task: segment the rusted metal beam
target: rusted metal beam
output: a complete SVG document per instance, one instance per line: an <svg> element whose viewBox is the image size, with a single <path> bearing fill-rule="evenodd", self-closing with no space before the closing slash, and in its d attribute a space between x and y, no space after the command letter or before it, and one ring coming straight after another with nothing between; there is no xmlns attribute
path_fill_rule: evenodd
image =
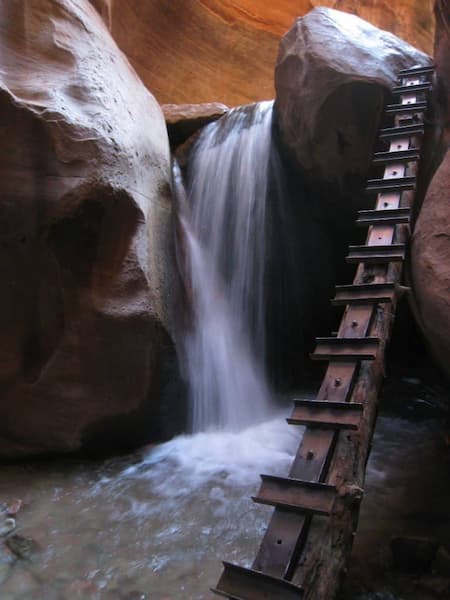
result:
<svg viewBox="0 0 450 600"><path fill-rule="evenodd" d="M415 124L401 124L400 126L381 129L379 135L379 139L388 139L386 140L402 137L414 135L424 135L424 126L423 122Z"/></svg>
<svg viewBox="0 0 450 600"><path fill-rule="evenodd" d="M378 338L368 337L341 337L326 337L316 338L316 350L310 355L313 360L353 361L368 360L374 360L379 346L379 342ZM354 321L356 327L358 321Z"/></svg>
<svg viewBox="0 0 450 600"><path fill-rule="evenodd" d="M401 79L408 76L416 76L414 77L425 75L429 75L433 74L434 70L434 66L426 66L424 67L415 67L408 69L403 69L399 71L399 75ZM403 81L399 81L400 84Z"/></svg>
<svg viewBox="0 0 450 600"><path fill-rule="evenodd" d="M402 114L402 113L414 111L415 114L425 111L427 108L427 101L420 101L422 102L417 102L410 106L400 103L387 105L385 110L385 114L390 116Z"/></svg>
<svg viewBox="0 0 450 600"><path fill-rule="evenodd" d="M349 246L349 253L346 258L347 263L354 263L377 264L377 265L388 264L392 262L401 262L405 260L406 248L404 244L393 244L389 245L380 245L368 246L364 245L358 246Z"/></svg>
<svg viewBox="0 0 450 600"><path fill-rule="evenodd" d="M223 562L224 569L216 588L212 590L215 594L234 600L298 600L303 598L303 590L287 581L258 571L237 566L227 562Z"/></svg>
<svg viewBox="0 0 450 600"><path fill-rule="evenodd" d="M363 405L354 403L305 400L294 400L294 409L291 415L287 420L288 423L294 425L306 425L310 427L317 427L325 429L357 429L360 421L362 417Z"/></svg>
<svg viewBox="0 0 450 600"><path fill-rule="evenodd" d="M387 224L389 225L405 223L405 224L409 224L411 217L411 210L407 206L402 208L394 209L368 210L362 210L358 212L358 217L356 223L357 226L383 225Z"/></svg>
<svg viewBox="0 0 450 600"><path fill-rule="evenodd" d="M416 186L416 179L413 175L408 177L373 179L368 181L366 188L366 193L379 193L391 191L397 191L414 190Z"/></svg>
<svg viewBox="0 0 450 600"><path fill-rule="evenodd" d="M268 475L261 475L262 483L259 491L257 495L251 498L257 503L281 507L287 510L297 510L308 514L329 515L332 513L336 496L336 489L332 486L318 482L314 482Z"/></svg>
<svg viewBox="0 0 450 600"><path fill-rule="evenodd" d="M416 93L421 92L428 92L431 90L432 86L431 82L427 82L423 83L409 83L405 85L396 86L391 90L394 95L400 95L412 92Z"/></svg>
<svg viewBox="0 0 450 600"><path fill-rule="evenodd" d="M375 304L388 302L392 302L393 297L396 292L396 285L391 281L390 283L381 283L359 284L336 286L336 296L331 301L334 306L345 306L348 304Z"/></svg>

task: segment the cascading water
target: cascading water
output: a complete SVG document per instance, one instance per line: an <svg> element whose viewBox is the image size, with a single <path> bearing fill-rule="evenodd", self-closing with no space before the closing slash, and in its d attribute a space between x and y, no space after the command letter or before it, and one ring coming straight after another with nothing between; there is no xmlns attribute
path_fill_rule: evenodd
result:
<svg viewBox="0 0 450 600"><path fill-rule="evenodd" d="M206 127L197 142L188 172L187 205L181 213L188 256L187 275L190 280L194 318L194 326L185 343L192 404L192 428L193 432L214 429L237 430L266 418L270 410L270 393L264 370L265 346L265 299L264 280L265 270L266 202L270 154L273 102L265 102L235 109L225 117Z"/></svg>
<svg viewBox="0 0 450 600"><path fill-rule="evenodd" d="M285 411L271 411L270 390L264 374L265 335L266 203L271 137L272 102L236 110L204 130L193 156L188 177L188 200L184 197L179 174L175 179L179 209L179 260L185 260L183 267L194 316L194 328L185 341L193 404L193 435L183 435L132 455L97 464L37 466L30 486L30 471L19 470L13 487L9 471L0 480L0 498L19 497L33 510L25 510L18 533L36 542L32 561L39 578L28 569L28 560L12 561L7 582L0 569L1 598L19 598L15 591L23 589L23 598L110 597L147 597L153 600L205 600L210 597L208 590L219 578L223 558L249 567L267 523L268 508L252 503L250 496L257 488L260 472L287 475L302 429L285 425Z"/></svg>

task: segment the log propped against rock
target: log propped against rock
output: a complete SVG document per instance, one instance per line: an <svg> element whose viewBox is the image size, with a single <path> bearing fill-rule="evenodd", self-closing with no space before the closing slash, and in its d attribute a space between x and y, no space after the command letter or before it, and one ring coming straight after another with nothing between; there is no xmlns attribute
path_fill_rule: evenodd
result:
<svg viewBox="0 0 450 600"><path fill-rule="evenodd" d="M382 247L401 247L408 242L409 226L394 223L370 225L364 254L352 284L358 288L359 299L349 299L335 338L319 338L313 358L331 361L313 405L326 402L328 411L332 411L333 403L345 406L346 402L362 408L356 427L325 416L313 423L306 419L291 418L290 423L307 425L287 480L280 478L275 486L265 476L255 501L276 506L251 571L241 570L241 579L237 578L234 569L227 564L215 591L231 597L258 579L258 572L277 578L271 583L280 595L282 582L286 580L295 584L306 600L319 600L335 597L346 571L357 526L360 503L362 499L366 466L376 418L378 397L385 373L385 351L390 339L402 277L402 261L390 262L389 258L374 258ZM411 209L414 198L413 191L386 191L381 184L374 213L400 207ZM385 166L384 180L392 184L397 176L417 176L417 159L413 162L404 161ZM402 151L405 147L421 149L422 139L416 136L403 138L393 134L388 152ZM370 285L382 285L392 284L390 297L381 301L370 293ZM306 487L317 493L314 501L300 491ZM411 75L402 81L420 84L422 77ZM425 62L426 77L431 77L433 71ZM395 126L401 129L402 121L396 115ZM417 95L411 102L420 102ZM423 120L427 109L422 109ZM270 597L277 598L276 590ZM331 494L332 503L326 499ZM307 400L301 406L308 406Z"/></svg>

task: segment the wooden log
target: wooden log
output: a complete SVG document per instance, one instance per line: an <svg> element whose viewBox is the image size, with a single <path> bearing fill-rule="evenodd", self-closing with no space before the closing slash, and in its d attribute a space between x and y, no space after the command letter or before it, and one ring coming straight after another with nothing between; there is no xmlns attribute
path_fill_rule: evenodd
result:
<svg viewBox="0 0 450 600"><path fill-rule="evenodd" d="M378 396L384 379L385 350L389 341L394 321L398 296L389 304L381 304L376 307L367 334L380 339L380 347L375 361L362 363L355 385L351 393L350 402L364 403L364 414L357 431L343 431L338 433L328 473L324 481L337 487L341 500L336 509L328 519L311 519L307 535L302 534L306 541L297 556L292 578L293 583L302 587L305 591L304 600L332 600L339 590L350 557L358 520L360 502L362 498L366 465L368 459L377 411ZM366 265L359 266L353 283L383 283L388 281L401 284L403 264L391 263L388 268ZM391 243L405 243L409 237L409 228L405 225L393 226ZM402 207L411 207L414 199L414 192L405 192L397 197L387 201L392 209L396 203ZM352 306L347 306L339 332L342 336L347 330L352 317ZM390 242L378 235L376 226L369 230L367 244ZM378 208L386 208L386 196L378 196ZM417 163L410 169L410 174L415 174L417 167Z"/></svg>
<svg viewBox="0 0 450 600"><path fill-rule="evenodd" d="M380 304L375 310L368 334L380 338L380 347L376 360L370 363L364 362L361 366L350 401L364 404L364 414L358 430L339 432L326 482L336 486L341 499L332 515L327 519L312 519L307 538L307 542L297 558L298 562L294 570L292 580L295 584L303 587L305 591L304 600L321 600L334 598L341 585L351 553L358 520L360 502L363 494L365 470L375 423L379 391L383 383L385 351L389 341L394 320L397 298L390 304ZM400 283L402 274L402 265L392 264L384 274L377 269L359 268L354 283L362 283L373 276L376 282L391 281ZM405 241L408 236L408 229L404 226L395 226L395 242ZM350 312L349 308L342 322L348 321ZM402 197L407 201L405 192Z"/></svg>

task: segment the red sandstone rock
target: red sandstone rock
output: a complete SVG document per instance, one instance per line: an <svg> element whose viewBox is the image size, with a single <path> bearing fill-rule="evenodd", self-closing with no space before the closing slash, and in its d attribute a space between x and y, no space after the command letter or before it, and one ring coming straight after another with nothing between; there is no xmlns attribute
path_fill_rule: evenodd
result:
<svg viewBox="0 0 450 600"><path fill-rule="evenodd" d="M338 198L361 193L367 174L386 93L396 82L399 69L431 63L429 57L393 35L374 27L356 16L326 8L317 8L298 20L282 40L275 72L276 108L282 139L296 159L316 193L323 189Z"/></svg>
<svg viewBox="0 0 450 600"><path fill-rule="evenodd" d="M431 2L420 0L299 0L278 0L274 2L258 0L199 0L188 2L184 0L91 0L103 16L120 48L124 51L142 79L161 103L182 103L223 102L230 106L274 98L273 74L280 38L291 26L296 17L304 15L313 8L321 5L356 14L378 27L390 31L426 52L432 53L433 19Z"/></svg>
<svg viewBox="0 0 450 600"><path fill-rule="evenodd" d="M439 103L439 117L442 125L445 130L444 141L447 147L450 143L450 0L436 0L434 9L436 21L436 32L434 50L437 80L437 99Z"/></svg>
<svg viewBox="0 0 450 600"><path fill-rule="evenodd" d="M176 147L183 143L192 135L207 124L218 119L228 112L229 108L225 105L220 103L205 103L203 104L166 104L161 107L166 121L170 142L172 147Z"/></svg>
<svg viewBox="0 0 450 600"><path fill-rule="evenodd" d="M411 257L414 294L419 320L427 341L437 361L450 377L450 214L450 152L447 152L428 189L414 232Z"/></svg>
<svg viewBox="0 0 450 600"><path fill-rule="evenodd" d="M442 128L442 142L438 149L444 148L444 157L434 176L428 189L415 227L411 255L411 265L413 284L415 312L430 349L446 374L450 377L450 154L447 150L450 139L450 5L449 0L436 0L435 5L436 25L435 58L437 82L435 97L436 103L436 120Z"/></svg>
<svg viewBox="0 0 450 600"><path fill-rule="evenodd" d="M172 246L169 147L164 119L160 107L135 74L88 0L18 0L0 4L0 167L2 187L0 202L0 277L3 285L0 297L0 456L19 456L47 452L78 450L85 443L92 445L117 441L129 445L161 436L160 407L174 351L168 332L171 328L170 307L176 294L177 279Z"/></svg>

